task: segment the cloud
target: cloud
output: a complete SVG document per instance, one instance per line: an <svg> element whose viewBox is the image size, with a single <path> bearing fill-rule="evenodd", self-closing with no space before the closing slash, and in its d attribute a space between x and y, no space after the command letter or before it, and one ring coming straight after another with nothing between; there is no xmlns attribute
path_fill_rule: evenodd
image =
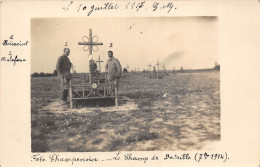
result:
<svg viewBox="0 0 260 167"><path fill-rule="evenodd" d="M180 58L183 56L184 52L180 51L175 51L177 52L174 52L169 55L164 59L163 59L162 63L164 63L166 65L171 63L171 62Z"/></svg>

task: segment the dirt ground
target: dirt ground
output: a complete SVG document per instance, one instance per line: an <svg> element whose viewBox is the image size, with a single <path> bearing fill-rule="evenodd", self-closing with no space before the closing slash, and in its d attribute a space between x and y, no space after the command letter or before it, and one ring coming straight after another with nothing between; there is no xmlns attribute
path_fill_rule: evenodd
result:
<svg viewBox="0 0 260 167"><path fill-rule="evenodd" d="M203 149L206 145L220 141L220 74L217 72L187 73L182 73L166 76L161 79L153 79L144 77L141 75L136 75L121 79L119 91L119 107L83 107L72 109L67 105L61 105L58 99L59 93L60 82L56 77L31 78L31 126L32 152L92 152L115 151L148 151L159 150L157 151L196 150Z"/></svg>

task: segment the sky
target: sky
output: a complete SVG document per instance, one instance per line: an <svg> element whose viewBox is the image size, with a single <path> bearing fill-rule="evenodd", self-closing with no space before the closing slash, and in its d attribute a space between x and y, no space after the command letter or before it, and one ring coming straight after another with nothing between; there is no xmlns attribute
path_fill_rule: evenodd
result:
<svg viewBox="0 0 260 167"><path fill-rule="evenodd" d="M159 60L160 64L160 70L164 64L167 70L178 69L182 68L189 69L214 68L215 62L219 63L218 40L218 18L213 16L209 17L144 17L92 18L36 18L31 20L31 73L38 72L52 73L55 70L58 57L62 55L64 47L69 47L71 51L69 57L77 72L88 72L88 61L89 51L83 51L83 46L77 43L87 39L81 39L85 36L89 37L89 29L92 29L92 35L99 37L92 40L104 43L102 44L95 53L93 50L93 59L97 60L99 56L104 61L101 65L101 70L104 71L105 62L108 58L107 51L112 50L115 56L120 62L124 69L128 64L129 70L140 69L138 70L149 69L148 64L155 65ZM113 47L110 47L110 43L113 43ZM67 41L68 46L64 46Z"/></svg>

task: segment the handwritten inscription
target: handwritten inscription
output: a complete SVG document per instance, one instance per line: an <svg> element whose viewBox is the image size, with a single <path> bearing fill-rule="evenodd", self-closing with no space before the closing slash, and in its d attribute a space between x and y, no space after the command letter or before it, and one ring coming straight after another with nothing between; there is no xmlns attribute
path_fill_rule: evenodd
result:
<svg viewBox="0 0 260 167"><path fill-rule="evenodd" d="M150 158L146 157L140 157L132 155L132 153L128 154L125 154L124 156L124 160L125 160L140 161L146 163L146 161Z"/></svg>
<svg viewBox="0 0 260 167"><path fill-rule="evenodd" d="M90 156L88 157L81 158L75 157L62 157L58 154L55 154L55 153L49 156L50 163L51 162L70 162L73 166L74 162L95 162L100 160L98 158L94 158Z"/></svg>
<svg viewBox="0 0 260 167"><path fill-rule="evenodd" d="M142 8L144 8L146 2L144 1L140 2L129 2L125 5L125 9L127 10L130 9L134 10L133 9L137 11L138 11Z"/></svg>
<svg viewBox="0 0 260 167"><path fill-rule="evenodd" d="M15 42L8 40L4 40L2 44L5 46L21 46L28 45L29 41L24 42L20 41L19 42Z"/></svg>
<svg viewBox="0 0 260 167"><path fill-rule="evenodd" d="M8 55L8 57L1 57L1 61L4 61L13 63L14 67L15 66L17 62L25 62L26 60L27 59L18 58L18 55L13 56L12 52L10 51Z"/></svg>
<svg viewBox="0 0 260 167"><path fill-rule="evenodd" d="M31 159L32 157L31 162L46 162L46 159L40 154L34 154L36 155L32 155L31 157Z"/></svg>
<svg viewBox="0 0 260 167"><path fill-rule="evenodd" d="M206 152L204 153L196 153L194 157L194 160L198 162L198 163L202 160L215 160L213 161L219 160L223 160L221 161L226 162L229 158L226 152L225 153L225 154L216 153L214 154L209 154Z"/></svg>
<svg viewBox="0 0 260 167"><path fill-rule="evenodd" d="M120 156L121 152L117 152L119 153L116 153L116 156L111 159L115 160L120 160L122 158Z"/></svg>
<svg viewBox="0 0 260 167"><path fill-rule="evenodd" d="M191 160L191 158L189 154L187 152L186 154L178 155L175 154L175 155L166 154L166 155L164 159L165 160L173 159L184 160Z"/></svg>
<svg viewBox="0 0 260 167"><path fill-rule="evenodd" d="M95 11L111 10L117 10L119 8L118 4L110 3L104 3L105 4L101 6L93 5L92 5L88 8L90 8L87 13L87 16L89 16ZM87 8L87 6L83 6L81 3L78 8L77 12L81 11L85 11Z"/></svg>
<svg viewBox="0 0 260 167"><path fill-rule="evenodd" d="M87 16L91 16L94 13L100 11L114 11L120 9L122 9L128 11L134 11L139 12L149 10L153 12L159 11L162 10L166 10L168 15L171 11L178 9L177 8L172 2L155 2L152 4L145 1L137 2L132 1L128 1L123 4L119 5L118 3L112 2L106 2L101 5L94 4L88 3L87 2L83 4L84 3L77 3L73 1L70 1L68 4L61 8L65 11L85 12Z"/></svg>
<svg viewBox="0 0 260 167"><path fill-rule="evenodd" d="M220 162L225 163L229 158L226 152L224 153L213 153L211 154L206 152L200 153L190 154L192 153L175 154L171 154L167 153L163 155L155 155L151 156L143 155L136 155L133 153L126 153L124 154L120 152L118 152L111 157L109 157L104 159L90 156L90 155L82 157L74 157L62 156L56 153L44 155L40 154L33 154L31 157L31 162L38 163L43 163L47 162L56 163L71 163L72 166L76 163L92 163L100 161L133 161L142 163L146 163L149 161L156 161L160 160L165 161L193 161L199 163L202 161L216 161Z"/></svg>
<svg viewBox="0 0 260 167"><path fill-rule="evenodd" d="M153 11L164 9L167 9L167 13L171 13L170 12L173 8L176 9L178 8L174 7L173 3L171 2L170 2L166 4L161 5L160 3L156 2L154 2L152 8L153 6Z"/></svg>
<svg viewBox="0 0 260 167"><path fill-rule="evenodd" d="M13 42L14 38L14 35L12 35L8 38L11 40L4 40L2 43L3 46L8 47L14 47L27 46L29 42L28 40L24 42L23 42L19 40L18 41L20 42L14 41ZM9 54L6 56L1 57L1 61L4 62L9 62L13 63L13 66L15 66L17 62L24 62L27 60L23 58L19 58L18 55L13 55L12 51L9 51Z"/></svg>
<svg viewBox="0 0 260 167"><path fill-rule="evenodd" d="M14 37L13 35L12 35L8 38L12 40L4 40L2 43L3 46L23 46L28 45L29 41L28 40L23 42L24 41L13 41Z"/></svg>

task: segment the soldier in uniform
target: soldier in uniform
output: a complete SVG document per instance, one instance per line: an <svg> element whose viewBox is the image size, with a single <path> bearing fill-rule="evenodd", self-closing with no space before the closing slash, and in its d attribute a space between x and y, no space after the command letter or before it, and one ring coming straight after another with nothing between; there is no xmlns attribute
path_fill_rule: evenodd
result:
<svg viewBox="0 0 260 167"><path fill-rule="evenodd" d="M97 65L95 61L94 60L90 60L90 71L93 75L97 75L98 74Z"/></svg>
<svg viewBox="0 0 260 167"><path fill-rule="evenodd" d="M122 68L120 63L118 59L117 59L113 56L113 52L112 51L108 51L108 55L109 59L108 59L105 67L107 74L107 80L109 83L113 83L116 84L117 89L119 86L119 78L121 77L122 73Z"/></svg>
<svg viewBox="0 0 260 167"><path fill-rule="evenodd" d="M68 48L64 48L64 52L63 55L58 58L57 62L56 69L58 73L58 76L61 80L61 86L62 84L61 93L61 97L60 97L63 102L66 102L67 100L68 93L70 80L71 79L70 70L72 66L72 64L69 59L68 57L70 53L70 49Z"/></svg>

